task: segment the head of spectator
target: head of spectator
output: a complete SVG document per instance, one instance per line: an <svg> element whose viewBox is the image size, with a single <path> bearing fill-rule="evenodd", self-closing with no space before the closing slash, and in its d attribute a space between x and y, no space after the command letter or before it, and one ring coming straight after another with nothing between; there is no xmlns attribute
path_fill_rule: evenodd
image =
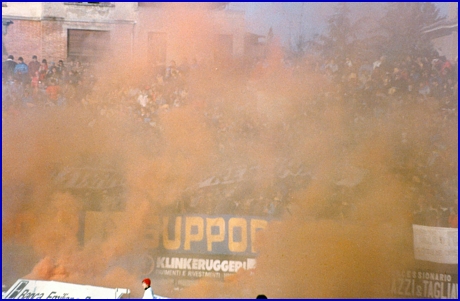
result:
<svg viewBox="0 0 460 301"><path fill-rule="evenodd" d="M143 278L142 285L144 288L145 289L151 286L151 280L149 278L145 278L144 280Z"/></svg>
<svg viewBox="0 0 460 301"><path fill-rule="evenodd" d="M59 60L58 63L57 68L58 66L58 71L60 71L60 72L64 70L65 68L65 66L63 60Z"/></svg>
<svg viewBox="0 0 460 301"><path fill-rule="evenodd" d="M32 62L31 60L28 66L29 68L29 76L31 77L35 76L35 72L39 70L41 64L38 62L36 54L32 56Z"/></svg>
<svg viewBox="0 0 460 301"><path fill-rule="evenodd" d="M9 55L7 59L8 60L14 60L14 56L13 55Z"/></svg>
<svg viewBox="0 0 460 301"><path fill-rule="evenodd" d="M260 295L257 295L256 299L268 299L266 295L262 294L258 294Z"/></svg>
<svg viewBox="0 0 460 301"><path fill-rule="evenodd" d="M18 59L19 63L24 63L24 61L22 57L19 57Z"/></svg>

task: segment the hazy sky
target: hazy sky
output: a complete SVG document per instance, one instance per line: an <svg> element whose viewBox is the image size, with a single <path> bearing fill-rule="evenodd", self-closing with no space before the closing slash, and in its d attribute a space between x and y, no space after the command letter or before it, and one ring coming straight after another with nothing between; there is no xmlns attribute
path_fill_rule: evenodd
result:
<svg viewBox="0 0 460 301"><path fill-rule="evenodd" d="M332 14L335 6L339 2L239 2L231 2L230 9L243 10L246 12L246 19L248 27L248 31L254 33L262 35L266 35L271 25L275 34L280 36L284 44L292 37L297 37L300 33L300 28L302 28L303 32L308 38L317 33L322 33L326 26L325 20ZM384 3L366 2L353 2L349 4L357 13L368 14L370 13L375 14L382 10ZM447 15L449 3L446 2L436 3L440 7L442 16Z"/></svg>

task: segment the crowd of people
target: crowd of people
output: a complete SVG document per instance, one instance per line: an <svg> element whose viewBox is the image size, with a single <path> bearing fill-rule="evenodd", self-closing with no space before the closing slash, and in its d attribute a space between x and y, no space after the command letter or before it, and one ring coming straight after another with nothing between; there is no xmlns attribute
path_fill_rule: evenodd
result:
<svg viewBox="0 0 460 301"><path fill-rule="evenodd" d="M387 96L414 96L433 97L437 99L448 99L453 102L458 96L458 62L457 58L453 62L446 59L446 57L434 54L430 56L408 56L403 59L389 61L385 55L374 61L362 59L352 60L346 57L345 61L327 60L323 61L312 59L306 61L305 66L297 65L294 69L304 68L323 73L335 83L340 83L337 87L342 95L348 99L359 97L374 97L381 98Z"/></svg>
<svg viewBox="0 0 460 301"><path fill-rule="evenodd" d="M185 103L188 94L187 77L201 69L195 58L190 65L186 58L178 67L173 59L166 68L154 67L147 84L143 86L120 87L102 100L91 99L96 78L90 64L83 65L78 61L70 61L66 63L62 60L48 64L47 59L42 59L41 64L35 54L27 65L21 56L15 62L13 54L2 65L2 108L4 113L10 109L24 107L59 106L74 103L78 103L86 107L93 105L101 115L109 115L115 111L122 110L117 104L124 103L130 105L136 102L135 115L146 123L154 124L151 117L161 111L165 111ZM389 62L386 56L382 56L374 62L358 59L354 62L348 58L343 62L337 62L333 59L322 62L318 59L307 59L297 62L287 59L283 61L286 73L291 73L298 76L312 72L323 75L335 84L326 94L334 93L348 99L357 100L366 99L375 102L389 96L399 97L403 96L442 99L456 107L458 94L458 61L451 62L443 56L423 57L414 57L408 56L403 60ZM250 72L264 62L260 60L251 67L246 69Z"/></svg>
<svg viewBox="0 0 460 301"><path fill-rule="evenodd" d="M181 106L190 105L199 107L208 121L207 126L216 128L220 146L224 150L236 135L248 136L265 126L247 118L243 121L226 118L224 110L217 101L203 106L203 100L193 93L190 79L206 72L223 72L212 66L205 66L194 60L189 64L185 58L179 66L173 60L165 67L157 67L138 85L122 85L102 91L91 64L83 64L78 61L48 63L46 58L39 61L35 54L27 65L21 56L16 61L11 54L2 66L2 117L19 116L23 110L43 109L75 106L92 113L87 125L91 127L101 120L120 117L132 118L144 131L151 133L162 132L162 127L159 117ZM385 107L389 100L422 102L435 101L442 103L442 110L433 115L437 124L456 117L458 90L458 63L449 61L443 56L423 57L407 57L403 60L390 62L385 55L373 62L347 59L343 62L332 60L307 59L299 61L283 59L283 72L300 80L313 73L323 77L332 84L319 95L315 95L317 105L341 97L352 105L369 107L374 115L380 112L375 106ZM209 214L235 214L258 215L276 217L289 211L290 199L295 191L306 186L312 177L298 175L287 179L280 179L270 192L262 192L249 188L249 184L225 185L203 188L185 192L173 209L179 213L205 212ZM434 200L423 208L413 211L418 223L434 225L432 221L420 218L420 212L438 210L436 225L455 225L457 202L452 200L440 204ZM329 210L333 217L345 218L353 208L349 201L331 200ZM246 67L247 79L258 66L263 69L267 66L263 60ZM241 88L248 94L252 93L249 87ZM308 107L305 112L299 112L299 116L308 115ZM355 123L364 117L356 115ZM455 194L449 198L459 198Z"/></svg>

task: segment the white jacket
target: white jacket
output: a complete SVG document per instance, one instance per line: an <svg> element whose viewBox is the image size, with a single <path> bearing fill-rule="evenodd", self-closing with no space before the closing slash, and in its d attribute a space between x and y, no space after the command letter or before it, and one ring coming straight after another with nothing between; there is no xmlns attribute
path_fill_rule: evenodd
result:
<svg viewBox="0 0 460 301"><path fill-rule="evenodd" d="M145 289L144 294L142 299L155 299L155 296L153 291L151 287L147 287L149 288Z"/></svg>

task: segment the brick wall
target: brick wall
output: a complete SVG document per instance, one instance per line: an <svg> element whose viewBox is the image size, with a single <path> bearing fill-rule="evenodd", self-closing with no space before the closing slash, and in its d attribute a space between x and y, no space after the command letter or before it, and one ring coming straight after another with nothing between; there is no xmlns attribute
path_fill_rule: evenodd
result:
<svg viewBox="0 0 460 301"><path fill-rule="evenodd" d="M4 43L8 54L13 54L16 60L19 56L23 57L26 63L30 61L33 55L37 55L39 61L45 58L49 62L53 61L56 62L61 59L65 60L67 56L67 34L65 30L63 30L63 21L42 21L20 20L13 20L13 24L10 24L7 29L7 34L4 38Z"/></svg>
<svg viewBox="0 0 460 301"><path fill-rule="evenodd" d="M41 24L39 21L11 20L15 23L9 25L7 29L7 33L4 37L4 42L7 52L15 57L15 61L21 55L24 59L25 63L27 63L32 59L32 55L36 55L40 58L42 57L41 48L42 48L41 41Z"/></svg>
<svg viewBox="0 0 460 301"><path fill-rule="evenodd" d="M129 58L131 56L133 28L131 24L99 24L80 22L67 22L60 20L43 20L39 21L25 20L11 20L15 23L8 25L7 33L4 37L4 43L8 54L14 55L16 61L19 56L23 57L25 62L29 63L33 55L37 55L39 62L43 59L47 59L48 63L53 62L57 63L61 59L66 61L68 52L68 37L67 28L89 30L106 30L111 31L110 44L108 54L109 57Z"/></svg>
<svg viewBox="0 0 460 301"><path fill-rule="evenodd" d="M63 28L63 21L47 21L43 20L42 23L42 45L41 52L44 58L47 58L48 62L53 62L57 63L59 59L66 60L67 56L67 32Z"/></svg>

